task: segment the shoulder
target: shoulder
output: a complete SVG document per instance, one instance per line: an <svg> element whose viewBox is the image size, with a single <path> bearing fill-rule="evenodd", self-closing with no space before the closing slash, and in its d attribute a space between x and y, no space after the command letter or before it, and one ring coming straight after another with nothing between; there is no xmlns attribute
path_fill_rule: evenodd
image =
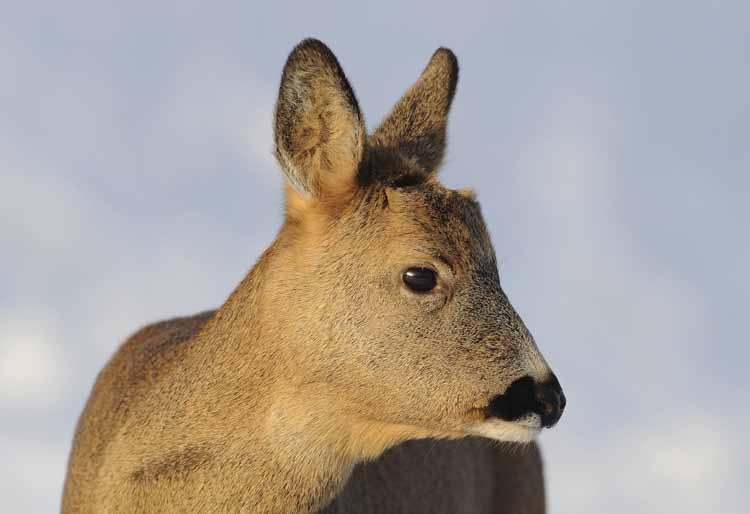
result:
<svg viewBox="0 0 750 514"><path fill-rule="evenodd" d="M95 390L109 389L108 394L123 394L126 390L132 392L141 385L152 382L166 370L178 357L182 348L193 338L213 315L216 311L206 311L198 314L151 323L139 329L121 345L99 375Z"/></svg>

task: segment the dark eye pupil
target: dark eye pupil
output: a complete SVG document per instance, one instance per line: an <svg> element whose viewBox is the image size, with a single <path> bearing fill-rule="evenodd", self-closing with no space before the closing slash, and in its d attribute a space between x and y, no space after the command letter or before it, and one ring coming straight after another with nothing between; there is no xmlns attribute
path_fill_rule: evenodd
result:
<svg viewBox="0 0 750 514"><path fill-rule="evenodd" d="M406 286L413 291L419 293L425 293L431 291L436 286L437 280L437 276L434 270L427 268L409 268L403 275L403 280Z"/></svg>

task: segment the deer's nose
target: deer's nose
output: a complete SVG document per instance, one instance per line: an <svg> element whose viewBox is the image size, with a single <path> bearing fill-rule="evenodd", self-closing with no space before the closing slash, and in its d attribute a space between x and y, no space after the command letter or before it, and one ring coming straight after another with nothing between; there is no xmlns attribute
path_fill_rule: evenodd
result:
<svg viewBox="0 0 750 514"><path fill-rule="evenodd" d="M543 383L537 386L535 394L538 402L542 426L549 428L555 425L561 417L566 405L566 399L558 380L556 376L552 374L550 379Z"/></svg>
<svg viewBox="0 0 750 514"><path fill-rule="evenodd" d="M554 426L560 418L566 404L566 399L558 380L555 375L551 374L550 378L541 383L536 382L531 376L525 376L514 381L503 394L499 395L492 399L487 408L488 414L509 421L514 421L528 414L535 414L539 415L542 427L549 428Z"/></svg>

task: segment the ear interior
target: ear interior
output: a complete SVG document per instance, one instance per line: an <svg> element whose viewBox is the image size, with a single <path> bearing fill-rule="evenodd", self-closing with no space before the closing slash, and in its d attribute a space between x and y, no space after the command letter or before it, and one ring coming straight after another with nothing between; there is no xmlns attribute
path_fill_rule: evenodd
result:
<svg viewBox="0 0 750 514"><path fill-rule="evenodd" d="M328 47L318 40L308 39L299 44L291 53L284 68L276 107L274 134L276 156L293 192L305 200L329 198L346 193L356 186L356 177L363 155L366 136L364 122L355 95L338 62Z"/></svg>
<svg viewBox="0 0 750 514"><path fill-rule="evenodd" d="M394 148L406 157L412 159L427 172L434 172L440 165L445 151L448 115L458 80L458 62L453 52L445 48L440 48L434 54L419 78L400 99L393 109L369 139L372 144Z"/></svg>

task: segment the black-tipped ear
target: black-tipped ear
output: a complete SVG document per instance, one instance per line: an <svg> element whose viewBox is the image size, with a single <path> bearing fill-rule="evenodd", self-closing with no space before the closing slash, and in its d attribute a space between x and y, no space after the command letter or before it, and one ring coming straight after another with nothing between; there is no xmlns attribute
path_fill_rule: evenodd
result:
<svg viewBox="0 0 750 514"><path fill-rule="evenodd" d="M290 184L296 192L304 198L329 196L342 193L355 187L357 172L363 155L366 136L365 125L354 93L342 69L334 55L326 45L316 39L306 39L294 48L289 56L283 71L275 114L274 135L276 156Z"/></svg>
<svg viewBox="0 0 750 514"><path fill-rule="evenodd" d="M445 48L440 48L435 53L417 81L402 97L371 137L372 144L395 148L408 158L413 158L425 171L432 172L438 168L443 158L446 142L447 120L458 79L458 62L453 52Z"/></svg>

